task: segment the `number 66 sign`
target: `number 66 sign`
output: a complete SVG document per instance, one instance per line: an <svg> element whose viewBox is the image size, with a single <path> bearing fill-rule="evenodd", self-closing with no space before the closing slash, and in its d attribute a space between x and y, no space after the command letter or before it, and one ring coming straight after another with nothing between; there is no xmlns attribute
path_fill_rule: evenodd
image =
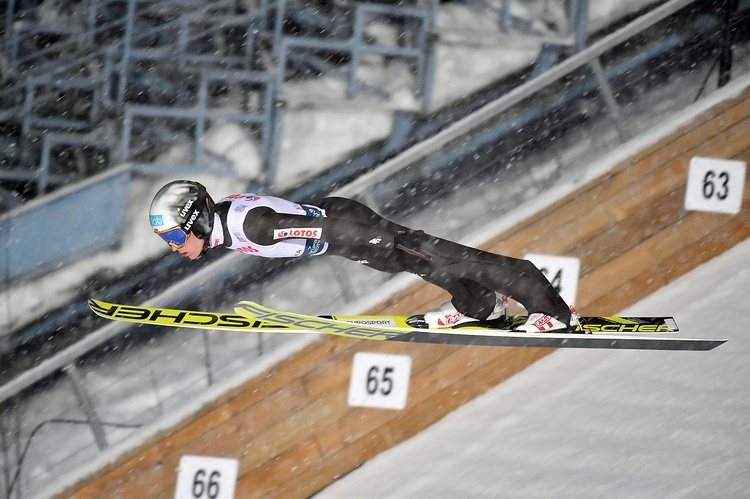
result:
<svg viewBox="0 0 750 499"><path fill-rule="evenodd" d="M177 483L175 491L175 499L233 499L238 470L238 459L190 455L184 455L179 462Z"/></svg>

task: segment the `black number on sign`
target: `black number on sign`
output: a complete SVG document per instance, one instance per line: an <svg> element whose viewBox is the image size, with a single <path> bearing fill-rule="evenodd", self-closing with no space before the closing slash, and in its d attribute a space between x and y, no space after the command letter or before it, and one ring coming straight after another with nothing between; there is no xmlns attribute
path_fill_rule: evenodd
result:
<svg viewBox="0 0 750 499"><path fill-rule="evenodd" d="M556 290L560 293L562 289L562 269L559 269L551 280L549 277L549 269L545 268L540 268L541 271L550 282Z"/></svg>
<svg viewBox="0 0 750 499"><path fill-rule="evenodd" d="M207 472L201 468L195 474L192 489L193 497L197 498L201 498L205 496L210 499L214 499L218 497L220 491L220 487L218 481L220 477L220 471L214 471L209 475L207 483L205 480Z"/></svg>
<svg viewBox="0 0 750 499"><path fill-rule="evenodd" d="M390 367L386 367L383 369L382 378L377 378L380 370L378 366L373 366L369 369L368 373L366 390L371 395L375 394L380 388L380 392L384 395L389 395L393 388L393 383L392 376L394 368Z"/></svg>
<svg viewBox="0 0 750 499"><path fill-rule="evenodd" d="M384 387L387 384L387 390L385 387L381 388L381 393L387 395L391 393L393 386L393 381L391 376L393 372L393 367L386 367L384 370L382 379Z"/></svg>
<svg viewBox="0 0 750 499"><path fill-rule="evenodd" d="M716 181L717 174L712 170L708 170L705 175L703 181L703 194L706 199L710 199L715 195L719 200L724 200L728 197L729 191L729 174L726 172L719 173L718 178L719 187L717 190Z"/></svg>

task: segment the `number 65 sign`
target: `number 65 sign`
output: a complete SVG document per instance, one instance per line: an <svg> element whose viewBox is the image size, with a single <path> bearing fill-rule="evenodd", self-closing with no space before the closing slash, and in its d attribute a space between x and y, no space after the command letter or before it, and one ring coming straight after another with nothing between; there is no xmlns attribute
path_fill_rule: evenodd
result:
<svg viewBox="0 0 750 499"><path fill-rule="evenodd" d="M356 406L389 409L403 409L406 404L411 366L411 357L403 355L357 352L354 357L349 390L348 402L350 406Z"/></svg>
<svg viewBox="0 0 750 499"><path fill-rule="evenodd" d="M744 161L739 161L694 157L690 162L688 174L685 204L685 210L705 211L732 214L737 214L741 210L746 171L746 165Z"/></svg>

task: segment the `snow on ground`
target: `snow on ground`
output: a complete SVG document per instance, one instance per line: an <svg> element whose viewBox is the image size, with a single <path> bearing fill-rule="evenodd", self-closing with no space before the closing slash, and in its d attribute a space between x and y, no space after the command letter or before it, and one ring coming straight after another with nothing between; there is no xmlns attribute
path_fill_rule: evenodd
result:
<svg viewBox="0 0 750 499"><path fill-rule="evenodd" d="M625 310L622 314L647 315L673 314L685 336L730 338L729 342L710 352L664 352L559 350L464 406L409 440L375 458L321 492L316 498L382 498L597 497L618 498L651 497L750 497L750 384L750 331L747 327L747 292L750 288L750 239L742 243Z"/></svg>

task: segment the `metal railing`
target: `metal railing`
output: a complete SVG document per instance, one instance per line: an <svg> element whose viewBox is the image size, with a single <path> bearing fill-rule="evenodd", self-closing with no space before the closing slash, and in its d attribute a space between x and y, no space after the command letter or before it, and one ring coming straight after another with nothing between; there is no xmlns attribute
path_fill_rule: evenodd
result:
<svg viewBox="0 0 750 499"><path fill-rule="evenodd" d="M129 103L128 93L146 98L155 109L139 108L139 112L158 114L171 113L158 108L170 107L175 100L178 108L196 99L189 82L202 70L237 69L279 75L272 82L274 96L279 93L288 61L305 59L304 63L335 74L340 71L334 64L297 52L303 40L284 38L284 19L293 11L296 21L303 22L316 14L283 0L261 2L255 11L242 15L234 15L235 5L232 1L196 2L177 2L197 11L176 14L164 2L153 3L136 0L127 0L124 14L99 28L94 21L102 7L95 2L86 2L81 14L84 19L76 30L56 25L46 28L63 30L68 35L45 49L19 54L18 47L34 40L35 34L13 29L12 2L8 3L4 41L9 54L8 70L26 69L18 74L20 81L0 91L0 98L7 106L0 119L8 124L20 119L18 166L0 170L0 177L9 180L23 179L36 184L38 194L44 193L50 184L79 179L76 175L47 176L39 170L36 156L42 154L38 147L47 133L57 133L56 143L61 144L62 137L78 133L87 134L86 140L100 139L95 129L107 120L119 123ZM360 71L360 54L368 53L413 60L416 68L415 92L428 107L432 83L432 37L428 36L433 8L399 7L352 3L355 16L344 29L336 25L333 33L350 31L358 35L344 42L335 36L308 42L343 51L350 60L349 99L364 85L355 78ZM372 16L406 18L402 40L415 39L413 47L382 47L368 44L363 31ZM264 142L262 146L264 176L270 179L276 169L277 158ZM85 108L86 116L72 116L71 110L61 107L60 95L75 103L77 109ZM264 121L262 137L269 137L281 127L273 121L280 116L272 115L270 122ZM283 61L269 61L262 54L269 41L273 58L282 53ZM167 19L155 26L138 20L160 15ZM217 39L234 48L229 51L216 49ZM146 71L141 63L162 67L162 71ZM133 129L121 129L123 141L132 136ZM154 162L150 159L127 157L142 164ZM95 46L100 37L105 39L105 47ZM170 135L168 128L159 135L163 140ZM46 182L36 181L40 173ZM190 140L201 141L199 135Z"/></svg>
<svg viewBox="0 0 750 499"><path fill-rule="evenodd" d="M0 179L33 185L37 194L42 194L52 187L81 180L114 165L112 151L119 162L132 161L140 171L173 173L180 168L187 174L196 172L237 175L229 158L206 151L202 140L207 129L218 120L240 123L247 129L248 137L258 137L261 173L254 181L269 190L273 189L278 173L279 150L286 102L277 98L283 78L273 78L271 72L251 72L259 40L283 40L284 2L261 2L256 11L240 16L226 14L234 3L226 1L209 3L200 11L180 14L162 25L136 30L138 15L154 15L160 7L135 0L127 0L126 12L111 25L97 27L90 22L76 40L55 43L55 50L82 53L79 59L50 63L37 53L21 58L12 50L11 67L30 65L34 72L24 83L2 90L0 97L21 91L23 101L0 115L0 121L21 123L16 143L4 149L14 156L0 172ZM350 29L359 35L343 45L352 56L350 72L354 77L359 71L359 53L371 53L413 59L417 67L416 90L428 104L431 91L431 50L428 45L431 10L354 4L357 15ZM376 47L367 44L364 32L369 15L407 17L410 37L417 41L414 47ZM226 109L233 103L214 105L208 102L206 86L218 83L236 86L239 97L247 102L251 94L260 96L261 108L237 112ZM224 30L243 30L241 53L236 56L213 52L203 46L206 38L214 42ZM172 145L186 146L193 153L185 164L159 164L154 155ZM162 70L171 77L152 73L139 78L136 72L140 62L167 66L173 70ZM123 33L113 46L93 49L91 41L119 29ZM140 87L149 89L153 104L134 104L127 99L128 89L135 95ZM5 42L11 48L23 43L20 32L10 30L5 33ZM98 4L89 1L83 14L88 19L97 14ZM156 47L148 47L150 38L163 38L163 43ZM272 33L268 32L267 17L276 15ZM6 13L6 25L12 25L11 4ZM353 95L359 85L355 77L351 87ZM162 87L165 95L159 100L157 87ZM134 142L153 146L132 148ZM231 73L222 67L240 68ZM200 2L185 2L195 8ZM234 106L243 110L243 102ZM137 6L147 4L141 12Z"/></svg>
<svg viewBox="0 0 750 499"><path fill-rule="evenodd" d="M264 73L218 71L204 71L201 75L197 104L191 108L155 106L129 105L125 107L123 122L123 134L120 147L120 161L125 162L131 157L131 137L135 121L151 118L179 120L192 130L192 140L188 142L192 149L192 162L180 165L162 165L158 163L134 163L138 170L153 173L173 173L176 168L189 172L200 173L234 174L231 164L225 163L224 167L214 170L207 168L203 157L205 153L201 138L211 122L217 120L240 123L257 128L265 175L264 184L273 184L279 150L283 107L275 99L272 77ZM226 104L221 107L211 107L209 100L209 87L219 81L227 88L232 85L243 87L243 101L249 101L251 96L248 87L252 86L258 97L257 110L236 111L227 108ZM141 126L147 129L151 127Z"/></svg>
<svg viewBox="0 0 750 499"><path fill-rule="evenodd" d="M38 147L48 133L59 134L55 143L62 144L63 136L80 135L79 139L103 141L102 147L110 147L111 137L101 138L94 129L118 113L112 106L122 106L123 102L111 98L128 79L115 80L110 73L121 70L120 58L112 57L117 52L129 53L123 45L120 30L127 35L127 47L179 26L179 20L133 32L137 15L149 16L167 4L128 0L126 14L109 20L102 26L97 26L94 21L104 7L99 3L92 1L82 2L80 17L85 19L80 30L39 50L27 50L20 54L18 48L25 43L31 43L36 35L15 28L15 16L33 16L32 12L14 13L15 2L7 2L5 17L6 29L3 38L8 64L3 70L15 75L0 93L0 100L5 108L0 115L0 120L7 126L17 122L21 125L14 149L22 151L8 163L16 166L0 169L0 178L14 181L23 180L36 185L37 194L43 194L49 185L81 180L84 176L60 173L51 177L39 168L42 151ZM223 0L210 3L187 0L178 5L210 10L218 6L233 7L232 0ZM70 29L58 23L44 29L52 30L61 29L67 33ZM86 116L74 116L74 109L86 111ZM75 138L70 146L79 146ZM67 107L61 105L61 100L71 105ZM146 8L135 9L139 3ZM114 93L108 85L116 87Z"/></svg>
<svg viewBox="0 0 750 499"><path fill-rule="evenodd" d="M695 0L672 0L605 37L534 78L444 129L430 138L419 143L344 187L336 191L336 195L349 196L366 191L384 179L423 159L436 152L449 143L492 119L576 70L587 65L593 69L607 102L608 107L620 129L624 130L627 125L617 118L621 115L620 109L602 69L600 57L608 51L695 2Z"/></svg>
<svg viewBox="0 0 750 499"><path fill-rule="evenodd" d="M277 88L282 88L290 61L311 66L318 70L338 76L347 81L347 97L351 99L357 96L361 88L385 98L391 97L387 91L361 81L358 77L361 59L365 55L376 55L413 61L415 68L414 94L423 100L423 112L430 111L430 99L433 80L432 70L434 66L434 20L432 10L406 7L394 7L377 4L362 3L355 5L352 37L346 40L317 39L306 37L283 37L280 42L278 57ZM411 40L411 45L388 46L368 42L365 32L369 18L385 17L398 18L404 26L400 41ZM308 54L308 52L342 53L350 58L349 71L344 72L319 57Z"/></svg>

